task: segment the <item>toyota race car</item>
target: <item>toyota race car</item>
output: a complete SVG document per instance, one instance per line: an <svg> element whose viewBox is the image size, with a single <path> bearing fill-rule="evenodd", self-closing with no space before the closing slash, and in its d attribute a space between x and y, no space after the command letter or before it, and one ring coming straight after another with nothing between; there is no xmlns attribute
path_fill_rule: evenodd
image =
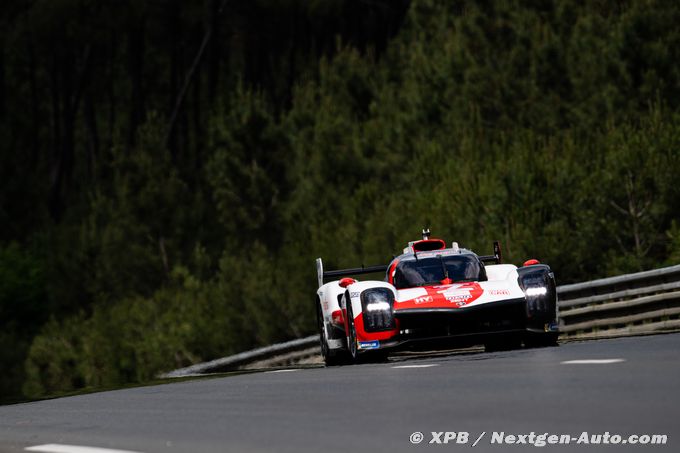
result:
<svg viewBox="0 0 680 453"><path fill-rule="evenodd" d="M324 271L321 257L316 260L319 286L317 292L316 305L321 351L326 365L337 365L362 359L384 359L389 351L400 349L442 349L483 344L489 350L510 349L522 346L556 345L558 332L557 296L554 276L550 267L535 260L528 260L521 268L511 264L501 264L501 250L498 242L494 242L494 255L480 256L453 243L448 249L443 240L430 238L429 230L424 230L422 240L410 242L401 255L394 258L388 265ZM386 272L385 281L358 281L350 276ZM330 278L341 278L326 283Z"/></svg>

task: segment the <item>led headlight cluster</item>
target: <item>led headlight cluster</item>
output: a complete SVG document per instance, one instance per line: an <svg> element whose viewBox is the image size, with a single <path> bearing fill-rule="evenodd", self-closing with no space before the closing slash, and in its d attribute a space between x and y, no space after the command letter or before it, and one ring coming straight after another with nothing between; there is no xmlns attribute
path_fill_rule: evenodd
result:
<svg viewBox="0 0 680 453"><path fill-rule="evenodd" d="M369 332L388 330L395 328L395 323L393 313L394 296L391 290L387 288L373 288L362 291L360 298L362 306L364 329Z"/></svg>
<svg viewBox="0 0 680 453"><path fill-rule="evenodd" d="M526 296L527 317L531 318L538 317L554 318L555 313L556 290L554 276L547 266L536 266L536 269L523 269L519 276L519 283Z"/></svg>

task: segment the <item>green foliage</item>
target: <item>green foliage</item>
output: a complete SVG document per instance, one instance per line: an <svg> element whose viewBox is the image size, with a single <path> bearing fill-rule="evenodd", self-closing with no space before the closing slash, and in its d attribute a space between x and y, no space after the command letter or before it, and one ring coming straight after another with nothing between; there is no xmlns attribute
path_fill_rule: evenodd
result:
<svg viewBox="0 0 680 453"><path fill-rule="evenodd" d="M140 130L136 146L130 153L114 148L112 155L112 183L92 193L87 220L81 226L79 242L83 245L91 278L86 289L88 293L114 299L137 293L149 295L165 281L174 262L182 261L182 247L193 246L191 238L185 236L186 217L188 213L176 209L177 205L188 205L191 201L186 184L179 178L178 173L163 145L164 129L158 120L152 116Z"/></svg>
<svg viewBox="0 0 680 453"><path fill-rule="evenodd" d="M117 301L113 304L96 306L90 317L80 314L59 321L51 320L32 344L26 363L27 377L23 392L30 397L83 388L111 387L127 383L143 382L154 378L158 372L179 367L225 354L233 353L253 345L253 341L239 329L242 305L235 304L218 282L204 282L192 275L186 268L176 267L172 272L170 286L157 291L149 297L134 296Z"/></svg>
<svg viewBox="0 0 680 453"><path fill-rule="evenodd" d="M262 96L239 89L224 114L216 117L213 128L212 158L206 168L218 217L230 247L242 246L241 238L257 237L266 242L270 248L275 249L282 235L281 204L288 191L285 180L286 156L290 153L287 137Z"/></svg>
<svg viewBox="0 0 680 453"><path fill-rule="evenodd" d="M36 334L39 327L47 318L50 306L45 291L45 278L43 264L39 257L14 242L0 248L0 324L2 328L0 334L0 368L4 371L0 376L0 400L7 396L18 394L24 377L22 363L32 338Z"/></svg>
<svg viewBox="0 0 680 453"><path fill-rule="evenodd" d="M654 267L663 260L667 249L667 235L677 217L674 207L680 203L677 187L674 183L680 164L680 156L677 152L680 142L677 125L677 114L665 118L656 109L648 115L642 116L639 125L624 124L608 131L601 146L603 161L599 170L591 174L592 184L600 186L589 209L589 214L600 218L599 225L602 230L601 234L610 237L617 246L602 252L606 254L606 271L611 274L642 270Z"/></svg>

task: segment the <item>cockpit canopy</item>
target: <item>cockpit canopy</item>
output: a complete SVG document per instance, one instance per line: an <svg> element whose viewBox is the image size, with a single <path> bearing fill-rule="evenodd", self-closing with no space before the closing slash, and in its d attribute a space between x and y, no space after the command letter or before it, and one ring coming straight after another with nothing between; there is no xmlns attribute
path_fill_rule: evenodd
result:
<svg viewBox="0 0 680 453"><path fill-rule="evenodd" d="M447 278L451 281L457 283L462 282L483 281L487 280L484 266L476 255L471 253L464 254L434 255L412 257L398 262L391 281L397 289L401 289L440 284Z"/></svg>

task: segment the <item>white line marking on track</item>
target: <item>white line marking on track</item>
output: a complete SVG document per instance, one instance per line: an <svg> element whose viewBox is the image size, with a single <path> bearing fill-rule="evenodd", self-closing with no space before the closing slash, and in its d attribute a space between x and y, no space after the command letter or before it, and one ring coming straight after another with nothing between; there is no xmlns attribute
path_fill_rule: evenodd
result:
<svg viewBox="0 0 680 453"><path fill-rule="evenodd" d="M625 359L619 358L614 358L612 359L588 359L576 360L562 361L561 364L608 364L625 362Z"/></svg>
<svg viewBox="0 0 680 453"><path fill-rule="evenodd" d="M55 444L45 444L25 448L26 451L49 453L140 453L132 451L92 447L71 445Z"/></svg>
<svg viewBox="0 0 680 453"><path fill-rule="evenodd" d="M415 368L421 368L436 367L440 365L438 364L417 364L413 365L405 365L393 366L392 368L396 369Z"/></svg>
<svg viewBox="0 0 680 453"><path fill-rule="evenodd" d="M277 373L290 372L299 371L299 369L283 369L279 370L275 370L267 371L264 373Z"/></svg>

